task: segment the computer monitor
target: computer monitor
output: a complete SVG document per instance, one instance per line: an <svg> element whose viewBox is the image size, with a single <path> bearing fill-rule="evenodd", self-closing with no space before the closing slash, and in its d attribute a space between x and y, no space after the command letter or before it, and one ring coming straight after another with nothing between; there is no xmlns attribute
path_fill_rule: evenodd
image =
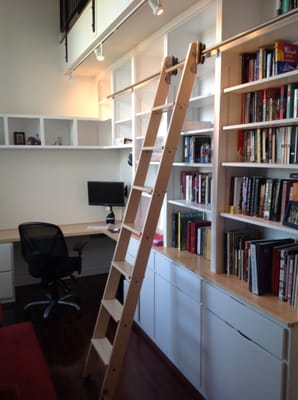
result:
<svg viewBox="0 0 298 400"><path fill-rule="evenodd" d="M87 181L88 195L88 204L92 206L106 206L110 207L110 212L106 218L106 224L115 224L115 217L112 206L125 207L125 186L124 182L118 181Z"/></svg>

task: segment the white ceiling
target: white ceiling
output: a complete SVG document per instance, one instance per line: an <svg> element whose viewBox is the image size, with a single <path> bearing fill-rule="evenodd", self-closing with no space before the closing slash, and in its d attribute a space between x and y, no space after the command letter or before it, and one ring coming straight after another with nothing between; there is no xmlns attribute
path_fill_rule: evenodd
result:
<svg viewBox="0 0 298 400"><path fill-rule="evenodd" d="M133 14L130 18L108 37L104 44L104 50L105 62L99 62L97 61L93 51L91 53L80 65L76 67L72 73L73 75L82 76L94 76L99 74L101 70L106 68L124 55L142 41L163 27L180 14L182 13L199 1L197 0L162 0L164 11L161 16L154 16L148 3L143 4L140 9Z"/></svg>

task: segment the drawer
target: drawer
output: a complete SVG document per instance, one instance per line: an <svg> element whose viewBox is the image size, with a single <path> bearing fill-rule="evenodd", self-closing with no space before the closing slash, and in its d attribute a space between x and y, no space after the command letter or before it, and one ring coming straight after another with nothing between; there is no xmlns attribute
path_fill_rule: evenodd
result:
<svg viewBox="0 0 298 400"><path fill-rule="evenodd" d="M13 260L13 244L11 243L3 243L5 244L0 244L0 272L3 271L10 271L12 270Z"/></svg>
<svg viewBox="0 0 298 400"><path fill-rule="evenodd" d="M8 271L10 272L1 272L0 275L0 299L8 299L13 297L14 290L12 276L12 272Z"/></svg>
<svg viewBox="0 0 298 400"><path fill-rule="evenodd" d="M201 302L201 278L190 271L180 266L168 258L156 252L155 257L155 269L156 273L162 277L167 280L174 286L199 303Z"/></svg>
<svg viewBox="0 0 298 400"><path fill-rule="evenodd" d="M270 319L237 300L230 295L217 288L205 283L204 282L203 299L203 305L241 333L280 359L284 359L286 356L287 330L283 327Z"/></svg>

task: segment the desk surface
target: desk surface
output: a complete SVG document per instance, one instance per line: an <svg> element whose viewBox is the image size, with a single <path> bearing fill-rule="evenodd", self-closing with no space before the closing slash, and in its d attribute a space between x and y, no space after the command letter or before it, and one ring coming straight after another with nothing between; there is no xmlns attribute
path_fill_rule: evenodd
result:
<svg viewBox="0 0 298 400"><path fill-rule="evenodd" d="M65 224L59 225L65 237L83 236L87 235L104 234L116 241L118 237L118 233L113 233L108 230L106 223L102 221L92 222L69 224ZM11 243L20 241L19 233L17 228L12 228L10 229L0 229L0 243ZM112 226L115 227L119 227L119 223Z"/></svg>

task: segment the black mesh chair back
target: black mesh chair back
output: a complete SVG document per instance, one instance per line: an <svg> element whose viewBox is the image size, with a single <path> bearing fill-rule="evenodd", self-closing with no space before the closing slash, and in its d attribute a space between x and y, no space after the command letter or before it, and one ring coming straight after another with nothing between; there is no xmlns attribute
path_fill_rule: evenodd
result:
<svg viewBox="0 0 298 400"><path fill-rule="evenodd" d="M56 225L48 223L35 222L31 223L24 223L19 226L19 231L21 239L22 253L25 260L29 263L35 256L54 257L68 257L68 249L61 229Z"/></svg>
<svg viewBox="0 0 298 400"><path fill-rule="evenodd" d="M19 231L23 258L27 262L30 274L36 278L40 278L42 287L47 291L48 300L28 303L25 307L26 311L32 306L38 304L49 304L44 313L44 318L48 317L51 310L58 304L62 304L71 306L79 311L80 307L72 301L66 301L66 298L73 296L70 292L70 289L62 278L73 277L74 272L81 273L81 253L82 247L87 243L82 243L82 245L77 245L74 250L78 252L78 256L69 256L67 245L62 231L59 226L50 223L42 222L27 222L19 225ZM62 289L67 295L59 298L59 289Z"/></svg>

